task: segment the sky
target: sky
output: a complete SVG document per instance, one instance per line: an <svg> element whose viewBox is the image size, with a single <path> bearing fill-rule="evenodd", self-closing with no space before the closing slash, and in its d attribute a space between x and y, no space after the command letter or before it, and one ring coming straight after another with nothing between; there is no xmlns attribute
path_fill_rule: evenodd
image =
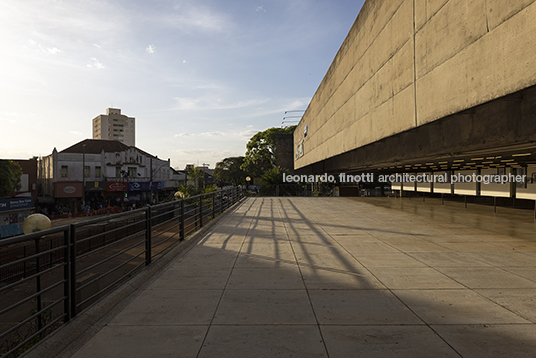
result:
<svg viewBox="0 0 536 358"><path fill-rule="evenodd" d="M244 155L249 138L259 131L282 125L283 117L301 113L288 111L305 110L359 13L364 0L177 0L141 1L137 0L0 0L0 159L24 159L51 154L55 147L59 151L92 136L92 119L112 107L121 109L122 114L136 118L136 147L164 159L170 158L172 167L182 169L188 164L209 164L211 168L225 157ZM284 124L295 124L299 118L287 118Z"/></svg>

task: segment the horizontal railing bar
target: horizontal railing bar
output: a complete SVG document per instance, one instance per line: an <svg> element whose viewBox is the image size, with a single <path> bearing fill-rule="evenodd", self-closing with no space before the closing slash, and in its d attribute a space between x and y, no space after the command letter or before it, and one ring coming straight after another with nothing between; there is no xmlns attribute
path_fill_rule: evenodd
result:
<svg viewBox="0 0 536 358"><path fill-rule="evenodd" d="M1 315L7 312L16 307L20 306L20 305L25 303L38 296L43 294L60 285L65 283L67 281L65 280L61 280L52 285L47 287L47 288L40 291L26 298L21 301L19 301L8 307L0 311L0 315Z"/></svg>
<svg viewBox="0 0 536 358"><path fill-rule="evenodd" d="M27 338L22 342L18 345L10 350L9 352L5 353L5 356L8 356L24 346L26 344L39 335L48 329L57 322L61 319L62 319L67 315L64 313L55 319L44 327L35 333L31 336Z"/></svg>
<svg viewBox="0 0 536 358"><path fill-rule="evenodd" d="M21 235L23 236L17 236L12 238L0 239L0 247L2 247L27 241L33 240L37 238L41 238L44 236L58 233L68 231L70 226L66 225L64 226L58 227L45 230L29 234Z"/></svg>
<svg viewBox="0 0 536 358"><path fill-rule="evenodd" d="M121 239L112 242L104 246L102 246L86 253L78 255L76 259L82 259L88 256L90 256L94 254L99 251L101 251L114 245L116 245L132 239L144 233L146 229L141 230Z"/></svg>
<svg viewBox="0 0 536 358"><path fill-rule="evenodd" d="M6 336L10 334L21 327L25 324L34 319L35 319L44 312L51 307L55 306L58 303L62 301L67 297L64 296L59 299L51 304L45 307L39 311L30 316L15 326L8 330L0 334L0 340L1 340Z"/></svg>
<svg viewBox="0 0 536 358"><path fill-rule="evenodd" d="M66 247L67 246L63 245L62 246L44 251L28 256L25 257L2 265L0 265L0 269L3 269L13 265L22 263L30 261L35 258L47 255L53 252L65 249Z"/></svg>
<svg viewBox="0 0 536 358"><path fill-rule="evenodd" d="M7 285L3 287L0 287L0 293L6 290L14 287L20 284L35 278L43 275L54 270L66 265L63 261L62 263L56 264L53 266L49 268L22 279L16 282Z"/></svg>
<svg viewBox="0 0 536 358"><path fill-rule="evenodd" d="M76 307L78 307L97 296L103 292L104 292L115 285L122 280L126 278L123 276L127 276L131 273L135 270L139 268L140 266L144 265L145 262L141 262L141 263L134 267L134 269L128 272L124 275L101 290L95 294L89 297L76 305ZM115 268L117 269L123 266L138 257L139 257L139 255L134 257L128 261ZM127 281L129 278L127 277Z"/></svg>
<svg viewBox="0 0 536 358"><path fill-rule="evenodd" d="M107 215L106 218L102 218L89 219L89 220L71 224L72 225L78 229L78 228L96 223L108 221L113 220L119 218L131 216L135 216L139 214L143 215L144 211L145 213L146 208L141 208L136 210L120 213Z"/></svg>
<svg viewBox="0 0 536 358"><path fill-rule="evenodd" d="M177 227L178 225L179 227L181 223L180 222L170 227L163 231L159 232L155 235L152 236L152 238L153 240L158 237L165 233L169 232L172 229Z"/></svg>
<svg viewBox="0 0 536 358"><path fill-rule="evenodd" d="M137 246L142 245L145 241L146 240L142 240L124 249L123 250L118 252L113 255L106 258L90 266L78 271L78 275L86 272L91 269L96 267L122 254L123 254Z"/></svg>
<svg viewBox="0 0 536 358"><path fill-rule="evenodd" d="M98 233L100 234L96 236L102 236L103 234L107 234L113 232L126 229L132 227L141 223L145 222L145 217L143 220L137 221L130 224L124 225L113 229L109 231L102 233ZM88 237L77 241L77 244L85 242L90 240L94 237Z"/></svg>

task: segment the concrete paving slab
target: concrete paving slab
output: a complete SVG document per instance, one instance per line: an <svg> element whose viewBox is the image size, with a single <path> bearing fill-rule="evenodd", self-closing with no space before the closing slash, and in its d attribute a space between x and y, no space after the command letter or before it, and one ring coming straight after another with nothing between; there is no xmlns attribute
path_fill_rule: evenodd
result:
<svg viewBox="0 0 536 358"><path fill-rule="evenodd" d="M438 244L427 241L420 238L408 239L399 240L391 238L384 241L393 247L401 251L406 252L441 252L452 251L452 249L447 246L449 244Z"/></svg>
<svg viewBox="0 0 536 358"><path fill-rule="evenodd" d="M322 332L330 358L345 358L349 357L370 358L386 357L409 358L424 358L435 357L452 358L460 356L432 330L426 326L321 326Z"/></svg>
<svg viewBox="0 0 536 358"><path fill-rule="evenodd" d="M532 280L530 281L536 282L536 271L534 268L530 267L527 268L523 267L513 267L503 266L502 268L509 272L515 273L515 274L527 279Z"/></svg>
<svg viewBox="0 0 536 358"><path fill-rule="evenodd" d="M536 326L532 325L457 325L431 326L455 349L459 352L462 357L479 358L502 357L531 358L535 357L536 347Z"/></svg>
<svg viewBox="0 0 536 358"><path fill-rule="evenodd" d="M514 266L521 267L533 266L536 270L536 255L527 254L509 251L507 252L502 252L490 253L486 252L472 253L468 253L468 255L474 258L487 263L494 266L505 267L505 266L512 267Z"/></svg>
<svg viewBox="0 0 536 358"><path fill-rule="evenodd" d="M289 265L296 267L297 263L293 256L287 255L284 257L276 257L260 255L252 254L240 254L236 262L235 267L251 267L249 268L258 267L267 267L280 268L285 267Z"/></svg>
<svg viewBox="0 0 536 358"><path fill-rule="evenodd" d="M397 325L401 324L418 325L424 323L388 290L309 290L309 294L318 320L320 324L341 325L379 325L383 324L390 325Z"/></svg>
<svg viewBox="0 0 536 358"><path fill-rule="evenodd" d="M530 322L513 313L509 310L493 302L473 291L469 289L450 289L448 290L397 290L393 292L399 299L428 324L505 324L528 323Z"/></svg>
<svg viewBox="0 0 536 358"><path fill-rule="evenodd" d="M491 267L491 265L470 255L470 254L454 252L417 252L419 253L411 252L410 256L419 261L427 265L438 268L439 267L463 267L467 268L476 267Z"/></svg>
<svg viewBox="0 0 536 358"><path fill-rule="evenodd" d="M469 270L466 268L441 267L436 269L444 274L469 288L477 289L486 288L536 288L536 282L531 281L514 274L495 267L477 268L472 268Z"/></svg>
<svg viewBox="0 0 536 358"><path fill-rule="evenodd" d="M204 337L208 329L208 325L203 326L155 326L151 327L145 326L106 326L72 357L79 358L93 358L97 357L108 358L156 357L195 357L201 346Z"/></svg>
<svg viewBox="0 0 536 358"><path fill-rule="evenodd" d="M533 323L536 323L536 289L480 289L476 291L482 295L517 314Z"/></svg>
<svg viewBox="0 0 536 358"><path fill-rule="evenodd" d="M247 268L235 267L233 270L228 282L227 289L238 289L236 290L251 289L255 290L262 289L272 290L279 289L304 289L304 282L297 266L286 265L288 266L278 268L270 267L261 267Z"/></svg>
<svg viewBox="0 0 536 358"><path fill-rule="evenodd" d="M367 271L353 256L340 250L327 250L323 251L317 250L312 253L306 250L303 250L296 246L295 250L298 263L301 267L310 267L330 269L336 269L341 271L345 271L359 273L363 273Z"/></svg>
<svg viewBox="0 0 536 358"><path fill-rule="evenodd" d="M224 290L231 273L231 267L215 270L209 267L203 267L201 268L185 266L177 266L175 265L162 274L159 279L149 286L149 289L155 290L159 289L180 290Z"/></svg>
<svg viewBox="0 0 536 358"><path fill-rule="evenodd" d="M467 253L485 253L489 252L494 253L505 252L509 252L510 250L494 244L492 243L454 243L446 242L448 243L443 243L437 244L445 248L445 250L437 250L440 251L449 251Z"/></svg>
<svg viewBox="0 0 536 358"><path fill-rule="evenodd" d="M300 266L301 273L306 287L311 290L320 289L328 290L333 289L347 289L351 290L362 289L385 289L386 287L375 277L367 271L363 270L359 273L335 269L314 267Z"/></svg>
<svg viewBox="0 0 536 358"><path fill-rule="evenodd" d="M338 239L339 244L341 245L354 256L358 256L370 254L375 254L380 253L384 254L393 253L399 253L400 251L392 246L380 241L381 240L373 241L362 241L356 240Z"/></svg>
<svg viewBox="0 0 536 358"><path fill-rule="evenodd" d="M214 320L214 324L259 324L263 325L270 324L295 324L299 325L316 323L311 305L309 299L305 290L226 290L218 307Z"/></svg>
<svg viewBox="0 0 536 358"><path fill-rule="evenodd" d="M296 325L290 326L249 326L245 325L235 326L223 326L213 325L210 330L198 358L227 357L245 358L258 357L282 357L305 358L328 358L325 348L317 325L305 326Z"/></svg>
<svg viewBox="0 0 536 358"><path fill-rule="evenodd" d="M152 290L145 290L111 321L109 325L128 325L151 326L174 325L205 325L210 323L222 294L222 290L181 290L156 289Z"/></svg>
<svg viewBox="0 0 536 358"><path fill-rule="evenodd" d="M396 267L400 268L407 267L424 267L428 266L406 253L398 252L381 253L371 254L361 254L353 252L352 253L361 264L368 268L375 267Z"/></svg>
<svg viewBox="0 0 536 358"><path fill-rule="evenodd" d="M447 289L464 288L464 286L454 280L430 267L370 267L369 269L384 285L390 289Z"/></svg>

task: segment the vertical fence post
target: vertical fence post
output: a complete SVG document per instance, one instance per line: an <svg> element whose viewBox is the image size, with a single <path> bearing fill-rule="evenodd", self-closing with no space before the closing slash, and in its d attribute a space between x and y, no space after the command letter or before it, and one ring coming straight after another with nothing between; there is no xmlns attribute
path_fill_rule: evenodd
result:
<svg viewBox="0 0 536 358"><path fill-rule="evenodd" d="M35 252L36 256L35 260L36 266L36 286L37 292L36 290L37 296L37 312L39 312L42 310L42 303L41 286L40 263L40 238L35 238ZM38 330L42 330L42 316L40 312L37 317L38 319Z"/></svg>
<svg viewBox="0 0 536 358"><path fill-rule="evenodd" d="M69 256L70 264L70 287L71 295L70 293L71 303L71 317L75 317L77 314L76 289L76 228L72 223L70 226L70 258Z"/></svg>
<svg viewBox="0 0 536 358"><path fill-rule="evenodd" d="M215 213L216 209L215 207L216 203L215 198L216 197L215 192L212 192L212 219L216 218L215 217Z"/></svg>
<svg viewBox="0 0 536 358"><path fill-rule="evenodd" d="M185 238L185 225L184 227L185 219L185 208L184 199L181 199L180 220L180 224L179 228L180 232L180 239L178 240L183 241Z"/></svg>
<svg viewBox="0 0 536 358"><path fill-rule="evenodd" d="M467 197L465 194L464 199L465 210L466 208L467 210Z"/></svg>
<svg viewBox="0 0 536 358"><path fill-rule="evenodd" d="M223 190L220 191L219 209L219 213L221 216L223 209ZM535 202L536 204L536 201Z"/></svg>
<svg viewBox="0 0 536 358"><path fill-rule="evenodd" d="M24 260L23 266L24 274L23 278L26 278L27 270L27 266L26 262L28 261ZM25 258L27 257L26 250L26 245L24 245L23 248L23 257Z"/></svg>
<svg viewBox="0 0 536 358"><path fill-rule="evenodd" d="M203 227L203 199L204 195L201 195L199 199L199 226L200 228Z"/></svg>
<svg viewBox="0 0 536 358"><path fill-rule="evenodd" d="M495 196L493 202L494 200L494 213L496 213L496 198Z"/></svg>
<svg viewBox="0 0 536 358"><path fill-rule="evenodd" d="M64 269L63 267L64 283L64 316L65 314L64 322L68 322L71 318L70 303L71 292L70 291L70 284L71 282L69 277L70 269L69 250L70 238L69 233L69 229L64 230L64 237L63 244L64 248L63 253L63 261Z"/></svg>
<svg viewBox="0 0 536 358"><path fill-rule="evenodd" d="M151 206L147 206L146 209L146 223L145 252L145 260L146 266L150 265L152 260L152 254L151 250L152 244L152 223Z"/></svg>

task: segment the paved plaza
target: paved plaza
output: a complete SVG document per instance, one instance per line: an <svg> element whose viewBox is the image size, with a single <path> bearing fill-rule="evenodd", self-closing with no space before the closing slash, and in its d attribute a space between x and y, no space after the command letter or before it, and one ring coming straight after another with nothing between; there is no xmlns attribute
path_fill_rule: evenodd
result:
<svg viewBox="0 0 536 358"><path fill-rule="evenodd" d="M500 208L495 216L492 208L474 205L466 210L461 202L441 206L439 202L388 198L247 198L202 236L196 245L176 259L154 278L150 284L136 292L127 305L72 356L77 358L112 357L324 357L336 358L359 357L535 357L536 348L536 231L532 212Z"/></svg>

